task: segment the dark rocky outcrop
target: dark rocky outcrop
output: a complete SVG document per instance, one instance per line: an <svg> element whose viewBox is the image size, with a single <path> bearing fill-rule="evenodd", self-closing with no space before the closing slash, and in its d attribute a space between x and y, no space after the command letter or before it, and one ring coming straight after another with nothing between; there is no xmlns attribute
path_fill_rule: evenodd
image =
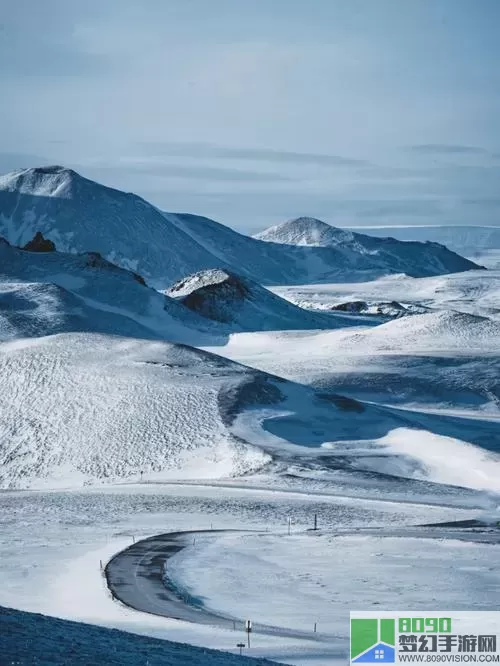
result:
<svg viewBox="0 0 500 666"><path fill-rule="evenodd" d="M49 239L44 238L43 234L38 230L32 240L25 244L21 249L32 252L52 252L56 251L56 247L54 242Z"/></svg>

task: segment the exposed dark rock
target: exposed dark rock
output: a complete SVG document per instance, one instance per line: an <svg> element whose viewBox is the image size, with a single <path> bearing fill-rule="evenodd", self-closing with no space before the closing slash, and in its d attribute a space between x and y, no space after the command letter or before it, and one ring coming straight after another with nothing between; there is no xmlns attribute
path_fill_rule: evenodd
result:
<svg viewBox="0 0 500 666"><path fill-rule="evenodd" d="M332 306L332 310L342 311L346 312L357 313L364 311L369 305L364 301L351 301Z"/></svg>
<svg viewBox="0 0 500 666"><path fill-rule="evenodd" d="M140 284L143 286L147 286L147 284L145 280L140 274L133 272L132 274L134 279Z"/></svg>
<svg viewBox="0 0 500 666"><path fill-rule="evenodd" d="M142 276L131 271L127 271L106 259L98 252L92 251L94 252L88 252L83 255L86 260L86 265L91 268L96 268L128 272L132 275L135 281L144 286L148 286Z"/></svg>
<svg viewBox="0 0 500 666"><path fill-rule="evenodd" d="M242 306L245 298L250 297L250 290L244 280L231 272L217 269L198 273L176 283L170 290L171 295L183 291L188 292L181 299L183 305L207 318L223 323L229 323L233 321L235 310Z"/></svg>
<svg viewBox="0 0 500 666"><path fill-rule="evenodd" d="M359 413L364 412L365 409L363 404L356 400L342 395L326 393L318 393L318 398L331 402L339 409L346 411L353 411Z"/></svg>
<svg viewBox="0 0 500 666"><path fill-rule="evenodd" d="M54 242L49 239L45 239L42 233L38 231L35 235L33 239L27 243L25 245L22 249L27 251L34 252L52 252L56 251L56 247Z"/></svg>
<svg viewBox="0 0 500 666"><path fill-rule="evenodd" d="M100 252L87 252L85 256L86 256L86 262L87 266L94 268L107 268L113 265L101 256Z"/></svg>

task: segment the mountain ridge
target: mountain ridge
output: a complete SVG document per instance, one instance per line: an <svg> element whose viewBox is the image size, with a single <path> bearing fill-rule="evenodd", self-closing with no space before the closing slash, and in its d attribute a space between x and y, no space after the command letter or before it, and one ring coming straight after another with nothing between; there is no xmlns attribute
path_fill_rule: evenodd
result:
<svg viewBox="0 0 500 666"><path fill-rule="evenodd" d="M95 250L108 260L125 268L141 274L155 288L164 289L185 276L203 270L219 268L236 272L263 284L298 284L334 281L358 281L401 272L417 277L469 270L478 266L441 246L375 238L333 228L317 221L325 235L334 235L336 240L322 245L300 244L288 245L243 235L213 220L196 215L164 212L138 196L98 184L65 167L53 166L20 170L0 177L0 233L13 245L24 246L39 232L64 252L76 253Z"/></svg>

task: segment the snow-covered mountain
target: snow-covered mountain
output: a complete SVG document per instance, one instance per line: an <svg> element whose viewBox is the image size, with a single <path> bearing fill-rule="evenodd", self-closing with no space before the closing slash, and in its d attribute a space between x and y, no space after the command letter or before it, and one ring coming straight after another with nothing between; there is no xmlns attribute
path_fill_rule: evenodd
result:
<svg viewBox="0 0 500 666"><path fill-rule="evenodd" d="M350 231L334 227L322 221L315 218L305 217L299 217L271 227L255 235L254 237L269 242L291 245L323 247L340 245L351 242L355 239L355 235Z"/></svg>
<svg viewBox="0 0 500 666"><path fill-rule="evenodd" d="M282 412L287 382L188 346L192 344L222 344L235 323L208 316L148 287L139 275L116 266L95 253L71 254L57 252L40 235L30 250L19 249L0 239L0 457L0 488L72 486L93 482L145 478L199 478L237 475L260 468L271 459L260 443L262 431L258 417L248 437L240 430L234 434L232 424L247 408L260 408L278 416ZM248 280L242 281L248 291L242 307L226 300L240 325L259 329L272 324L300 328L335 328L335 317L306 312ZM302 392L296 407L306 406L303 419L314 413L315 394L306 388L289 386L287 390Z"/></svg>
<svg viewBox="0 0 500 666"><path fill-rule="evenodd" d="M137 196L97 184L64 167L54 166L17 171L0 178L0 233L13 245L23 246L30 242L38 232L55 243L59 250L73 253L96 251L110 261L140 274L154 287L164 288L191 273L214 268L230 270L264 284L294 284L343 280L356 281L393 273L405 273L415 276L435 275L472 269L475 265L441 246L433 244L406 243L385 239L377 239L334 229L316 220L301 219L285 224L283 234L277 230L262 234L260 238L250 238L206 218L184 214L164 213ZM318 233L323 240L318 244L310 242Z"/></svg>
<svg viewBox="0 0 500 666"><path fill-rule="evenodd" d="M254 281L220 269L214 269L200 272L189 276L175 283L167 292L170 297L176 298L186 307L202 316L214 321L226 324L233 330L248 331L333 328L349 325L351 320L333 315L311 312L296 306L266 289Z"/></svg>
<svg viewBox="0 0 500 666"><path fill-rule="evenodd" d="M439 243L403 242L390 238L377 238L334 227L318 219L302 217L272 227L256 235L258 239L272 243L333 252L337 257L338 265L342 267L344 276L350 272L371 271L373 277L393 273L403 273L415 277L421 277L469 270L478 266L451 251ZM353 281L344 278L343 281Z"/></svg>
<svg viewBox="0 0 500 666"><path fill-rule="evenodd" d="M412 226L362 227L363 232L376 237L385 237L390 236L402 241L431 241L440 243L463 256L467 257L476 262L483 263L487 266L500 266L500 226L495 227L447 225L448 226Z"/></svg>
<svg viewBox="0 0 500 666"><path fill-rule="evenodd" d="M177 283L164 295L146 285L141 276L112 264L97 253L68 254L54 250L46 252L16 248L0 237L0 340L21 337L32 337L67 332L91 332L147 338L156 338L197 345L217 341L222 342L229 333L236 330L250 330L334 328L351 324L351 319L327 314L316 314L292 304L249 279L218 269L209 270L188 277ZM51 247L40 234L35 247Z"/></svg>

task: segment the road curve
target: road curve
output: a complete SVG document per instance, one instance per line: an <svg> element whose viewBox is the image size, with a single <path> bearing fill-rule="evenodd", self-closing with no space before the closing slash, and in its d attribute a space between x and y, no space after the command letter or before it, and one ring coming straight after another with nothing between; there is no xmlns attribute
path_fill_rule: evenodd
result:
<svg viewBox="0 0 500 666"><path fill-rule="evenodd" d="M174 532L154 536L137 542L115 555L107 564L104 571L108 587L114 599L136 610L160 616L227 629L244 630L244 620L234 618L213 612L185 597L163 573L168 570L168 559L189 545L197 535L204 536L238 532L238 530L207 530ZM252 622L252 632L290 638L299 638L317 641L331 640L333 636L309 632L304 632Z"/></svg>
<svg viewBox="0 0 500 666"><path fill-rule="evenodd" d="M200 601L179 590L174 581L168 579L168 559L192 543L196 536L214 536L232 533L249 533L249 530L198 530L173 532L158 535L136 542L114 556L107 564L104 571L108 587L114 599L136 610L156 615L189 622L240 631L244 630L244 620L235 618L206 609ZM496 544L500 544L500 530L478 521L459 522L379 530L381 528L346 530L343 534L351 533L382 536L449 539ZM253 622L253 632L287 638L298 638L315 641L331 641L339 636L295 630Z"/></svg>

